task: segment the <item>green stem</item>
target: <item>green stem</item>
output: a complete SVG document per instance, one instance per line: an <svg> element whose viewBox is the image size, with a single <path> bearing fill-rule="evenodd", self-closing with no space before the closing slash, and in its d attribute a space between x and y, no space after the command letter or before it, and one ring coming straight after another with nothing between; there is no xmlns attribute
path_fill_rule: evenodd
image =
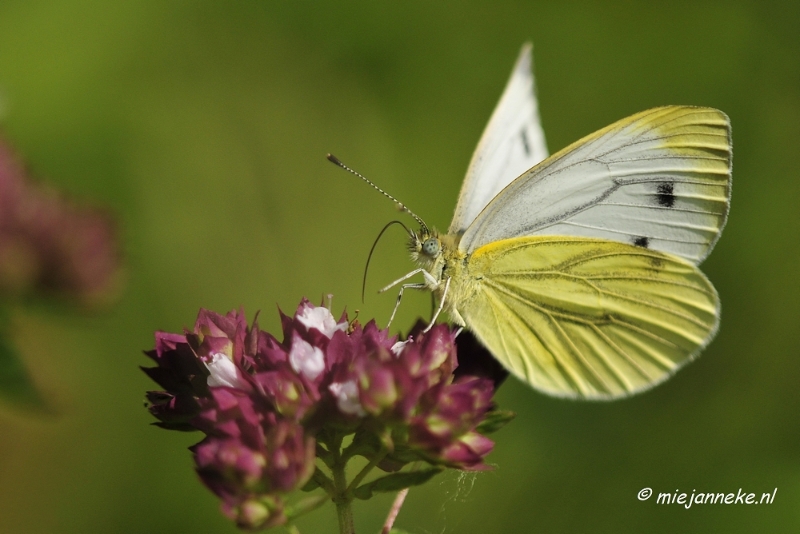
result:
<svg viewBox="0 0 800 534"><path fill-rule="evenodd" d="M312 477L329 495L333 496L335 492L333 481L328 477L317 467Z"/></svg>
<svg viewBox="0 0 800 534"><path fill-rule="evenodd" d="M387 455L388 451L384 451L377 455L356 475L347 488L347 494L352 495L352 492L357 488L360 483L373 468Z"/></svg>
<svg viewBox="0 0 800 534"><path fill-rule="evenodd" d="M334 481L334 485L336 489L336 493L333 499L336 506L339 523L340 534L355 534L354 522L351 504L353 498L347 494L347 485L344 465L338 464L333 468Z"/></svg>
<svg viewBox="0 0 800 534"><path fill-rule="evenodd" d="M316 495L318 496L309 497L300 501L294 505L286 508L286 514L290 521L293 521L299 517L316 509L330 501L330 495Z"/></svg>
<svg viewBox="0 0 800 534"><path fill-rule="evenodd" d="M346 460L342 458L341 451L341 440L339 440L332 449L334 460L331 467L334 491L333 500L336 506L339 525L340 534L355 534L353 513L351 504L353 499L352 494L348 494L348 486L346 478Z"/></svg>

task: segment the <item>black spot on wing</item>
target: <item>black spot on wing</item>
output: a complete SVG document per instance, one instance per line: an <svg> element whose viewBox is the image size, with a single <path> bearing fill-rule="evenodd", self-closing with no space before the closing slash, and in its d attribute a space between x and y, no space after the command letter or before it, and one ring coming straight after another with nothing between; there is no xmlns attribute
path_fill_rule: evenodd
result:
<svg viewBox="0 0 800 534"><path fill-rule="evenodd" d="M655 196L657 201L660 206L669 208L673 207L675 203L674 185L671 181L657 184L657 191Z"/></svg>
<svg viewBox="0 0 800 534"><path fill-rule="evenodd" d="M661 258L657 256L653 256L648 259L648 261L652 269L659 270L663 268L664 264L664 260Z"/></svg>
<svg viewBox="0 0 800 534"><path fill-rule="evenodd" d="M649 238L647 237L638 237L633 240L633 244L636 246L642 247L644 248L648 248L649 242Z"/></svg>
<svg viewBox="0 0 800 534"><path fill-rule="evenodd" d="M520 133L520 135L524 151L526 156L530 156L531 154L530 146L528 141L526 129L523 128Z"/></svg>

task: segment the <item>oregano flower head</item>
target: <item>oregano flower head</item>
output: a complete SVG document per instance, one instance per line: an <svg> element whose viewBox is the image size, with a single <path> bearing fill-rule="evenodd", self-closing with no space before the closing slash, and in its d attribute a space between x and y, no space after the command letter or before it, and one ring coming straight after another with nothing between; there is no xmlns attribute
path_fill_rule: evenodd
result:
<svg viewBox="0 0 800 534"><path fill-rule="evenodd" d="M143 370L163 389L148 392L149 410L158 420L157 425L167 429L203 431L206 438L191 448L200 479L222 500L222 510L242 528L255 529L280 525L332 498L338 507L354 498L368 499L374 492L395 491L423 482L443 469L488 470L485 458L494 445L484 434L511 418L507 413L495 410L491 400L496 385L489 377L457 374L456 333L446 325L435 325L424 333L419 326L402 342L370 321L364 326L343 316L337 321L328 309L303 300L292 317L281 314L282 341L259 329L256 319L249 326L241 309L223 315L201 309L193 329L180 334L157 332L155 349L146 353L157 365ZM343 487L344 464L357 455L370 462L350 483ZM326 494L288 506L287 495L298 490L310 491L322 487ZM388 473L364 483L373 468Z"/></svg>

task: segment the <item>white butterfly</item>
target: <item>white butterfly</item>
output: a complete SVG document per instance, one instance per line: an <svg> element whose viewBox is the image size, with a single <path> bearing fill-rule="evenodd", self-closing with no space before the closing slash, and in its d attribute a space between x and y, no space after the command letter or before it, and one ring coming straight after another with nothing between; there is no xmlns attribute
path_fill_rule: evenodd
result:
<svg viewBox="0 0 800 534"><path fill-rule="evenodd" d="M387 286L385 290L421 273L425 281L400 287L431 290L440 302L439 311L445 310L454 321L469 328L506 368L534 387L551 395L603 399L620 397L654 386L693 358L715 335L719 320L719 298L714 288L696 266L710 253L726 221L730 196L731 151L729 118L713 108L669 106L634 114L582 139L548 158L534 93L530 45L524 46L505 90L473 155L447 235L432 231L420 220L420 233L411 232L410 250L419 268Z"/></svg>

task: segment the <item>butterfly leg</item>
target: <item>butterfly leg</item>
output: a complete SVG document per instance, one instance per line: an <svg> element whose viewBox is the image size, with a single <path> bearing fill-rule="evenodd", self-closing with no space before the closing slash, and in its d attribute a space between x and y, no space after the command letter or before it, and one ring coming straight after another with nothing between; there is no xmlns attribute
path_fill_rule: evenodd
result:
<svg viewBox="0 0 800 534"><path fill-rule="evenodd" d="M434 287L438 285L437 280L429 272L422 268L418 268L408 273L402 277L394 281L385 287L379 290L378 293L382 293L402 282L420 273L422 273L425 280L425 287ZM418 285L416 284L408 284L411 285Z"/></svg>
<svg viewBox="0 0 800 534"><path fill-rule="evenodd" d="M391 324L399 307L405 289L418 289L423 290L429 287L424 283L418 283L414 284L403 284L400 288L397 298L395 306L389 320L387 324L387 329Z"/></svg>
<svg viewBox="0 0 800 534"><path fill-rule="evenodd" d="M448 277L445 282L444 288L442 294L439 305L431 320L429 324L423 331L424 334L429 331L432 327L443 309L446 297L449 287L451 279L452 278Z"/></svg>

